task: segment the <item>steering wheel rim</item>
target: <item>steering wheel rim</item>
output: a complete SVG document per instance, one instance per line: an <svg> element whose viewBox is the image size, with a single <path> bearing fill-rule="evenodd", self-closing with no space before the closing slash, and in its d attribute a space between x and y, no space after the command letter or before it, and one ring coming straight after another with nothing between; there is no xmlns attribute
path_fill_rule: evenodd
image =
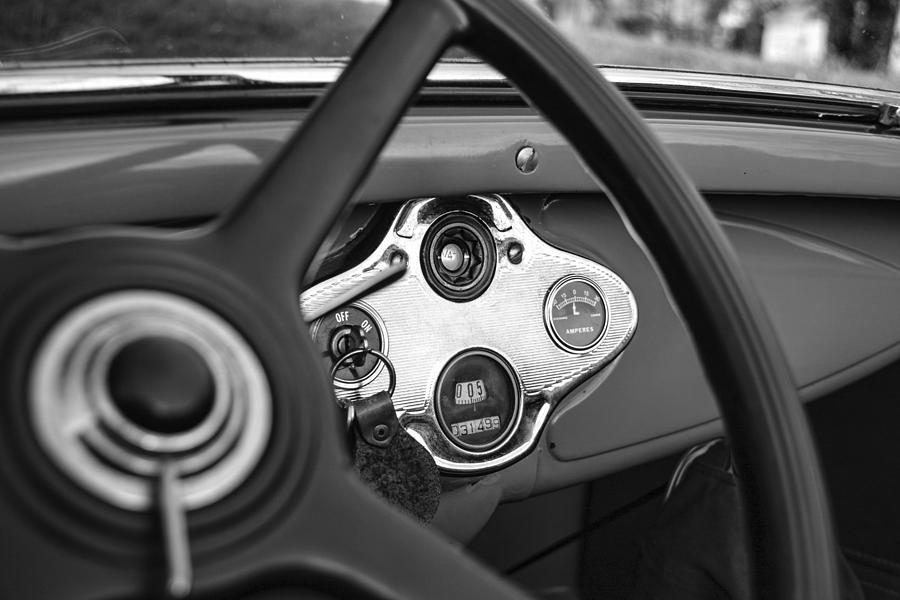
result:
<svg viewBox="0 0 900 600"><path fill-rule="evenodd" d="M2 367L5 397L1 463L4 518L18 551L5 559L17 597L118 597L148 593L146 563L159 555L122 533L147 536L154 524L145 515L110 507L68 480L28 435L28 379L32 354L56 321L87 299L122 289L156 289L193 299L234 324L259 356L269 380L277 419L258 471L228 497L191 515L190 532L196 543L196 593L218 597L282 581L381 597L519 597L521 593L433 534L381 503L352 474L327 378L318 366L297 309L296 287L332 223L360 185L430 68L450 45L461 44L503 72L562 133L602 181L657 264L694 337L734 445L751 519L757 593L768 598L837 598L836 554L827 502L810 435L784 357L721 229L692 184L623 96L557 34L548 23L519 0L399 0L390 7L343 74L244 200L206 229L174 236L123 227L5 244L0 251L0 268L10 276L0 285L0 352L15 357ZM240 520L227 535L209 533L226 518ZM113 550L81 545L85 535L95 535ZM50 492L67 494L68 509L45 497ZM37 581L41 564L55 568L54 577ZM61 538L73 543L78 553L56 548ZM74 525L65 510L76 510L83 522Z"/></svg>

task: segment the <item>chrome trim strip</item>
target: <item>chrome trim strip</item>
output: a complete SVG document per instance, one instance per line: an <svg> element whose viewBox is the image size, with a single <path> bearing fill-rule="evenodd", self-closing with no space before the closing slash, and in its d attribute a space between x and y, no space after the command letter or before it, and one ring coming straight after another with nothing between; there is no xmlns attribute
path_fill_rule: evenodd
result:
<svg viewBox="0 0 900 600"><path fill-rule="evenodd" d="M5 96L176 89L208 89L256 86L302 87L327 85L335 81L345 66L346 61L286 60L219 60L130 62L59 62L16 64L0 64L0 96ZM773 95L788 98L873 104L900 102L900 91L881 90L850 86L756 76L650 68L600 66L600 70L609 80L620 86L668 88L672 91L706 90L710 92ZM493 68L483 63L463 61L439 63L428 76L428 83L436 86L454 84L487 84L506 85L506 79Z"/></svg>

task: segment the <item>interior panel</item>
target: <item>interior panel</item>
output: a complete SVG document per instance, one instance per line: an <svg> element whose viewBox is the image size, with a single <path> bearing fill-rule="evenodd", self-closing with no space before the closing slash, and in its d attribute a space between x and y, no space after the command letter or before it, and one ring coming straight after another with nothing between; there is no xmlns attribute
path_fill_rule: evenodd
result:
<svg viewBox="0 0 900 600"><path fill-rule="evenodd" d="M641 317L632 341L615 361L560 400L532 453L486 483L494 502L560 488L670 454L722 432L718 413L690 337L655 270L610 203L561 138L541 120L521 109L499 109L490 115L417 109L395 134L357 202L368 211L365 219L348 219L344 234L355 240L388 225L366 203L379 203L392 215L408 198L502 192L536 234L552 245L611 268L633 289ZM813 399L851 383L896 359L900 351L900 251L900 203L895 202L900 176L891 154L897 141L886 135L776 123L677 119L656 115L650 122L708 197L754 281L778 329L805 399ZM269 111L126 117L111 120L30 121L0 132L0 227L9 234L107 222L185 225L211 217L242 195L296 124L295 112ZM517 170L513 155L525 143L535 146L540 166L530 175ZM333 275L353 264L327 264Z"/></svg>
<svg viewBox="0 0 900 600"><path fill-rule="evenodd" d="M242 195L297 124L296 112L275 111L154 115L107 120L31 121L0 131L0 191L0 226L4 232L19 233L103 222L148 222L213 215ZM411 114L395 132L358 199L365 202L485 192L555 193L597 191L598 187L564 140L540 118L516 110L490 116ZM717 192L894 197L900 186L900 175L892 154L898 142L892 136L785 124L656 118L648 121L703 192ZM524 174L515 168L514 153L527 142L537 149L540 163L535 172Z"/></svg>

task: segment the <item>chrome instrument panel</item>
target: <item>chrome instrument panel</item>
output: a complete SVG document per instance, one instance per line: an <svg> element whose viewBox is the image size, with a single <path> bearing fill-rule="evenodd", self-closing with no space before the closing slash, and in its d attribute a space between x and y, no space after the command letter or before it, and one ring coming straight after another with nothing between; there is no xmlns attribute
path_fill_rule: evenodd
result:
<svg viewBox="0 0 900 600"><path fill-rule="evenodd" d="M409 201L399 213L384 240L368 258L354 268L315 285L300 295L302 313L311 315L373 271L384 268L398 251L407 254L409 267L398 280L361 298L378 315L391 342L389 356L398 374L393 400L401 424L430 451L439 467L446 472L471 473L506 465L530 450L547 419L554 403L564 394L611 361L627 345L637 326L637 307L631 290L616 274L600 264L550 246L534 234L503 197L493 195L451 200L434 198ZM449 441L438 424L433 403L436 383L444 366L459 352L480 347L503 357L514 370L521 390L522 412L515 433L500 446L483 453L466 452ZM420 259L422 242L431 223L450 212L464 212L480 219L488 227L496 248L497 262L493 282L481 296L468 302L455 302L442 298L427 284ZM557 346L546 329L543 317L547 293L558 280L573 273L592 280L603 293L608 313L608 324L600 342L588 352L573 355ZM349 402L387 388L387 375L383 373L359 389L335 389L340 400ZM510 245L518 243L524 248L520 263L514 264L506 257Z"/></svg>

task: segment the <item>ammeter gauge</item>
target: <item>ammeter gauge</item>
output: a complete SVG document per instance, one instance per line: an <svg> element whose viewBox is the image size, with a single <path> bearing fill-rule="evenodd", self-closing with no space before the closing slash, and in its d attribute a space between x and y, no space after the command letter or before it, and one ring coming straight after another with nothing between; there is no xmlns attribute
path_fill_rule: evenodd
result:
<svg viewBox="0 0 900 600"><path fill-rule="evenodd" d="M588 352L598 345L605 332L607 323L607 308L604 296L598 285L584 277L570 275L559 280L550 290L545 301L544 317L547 330L554 342L564 350L575 353Z"/></svg>

